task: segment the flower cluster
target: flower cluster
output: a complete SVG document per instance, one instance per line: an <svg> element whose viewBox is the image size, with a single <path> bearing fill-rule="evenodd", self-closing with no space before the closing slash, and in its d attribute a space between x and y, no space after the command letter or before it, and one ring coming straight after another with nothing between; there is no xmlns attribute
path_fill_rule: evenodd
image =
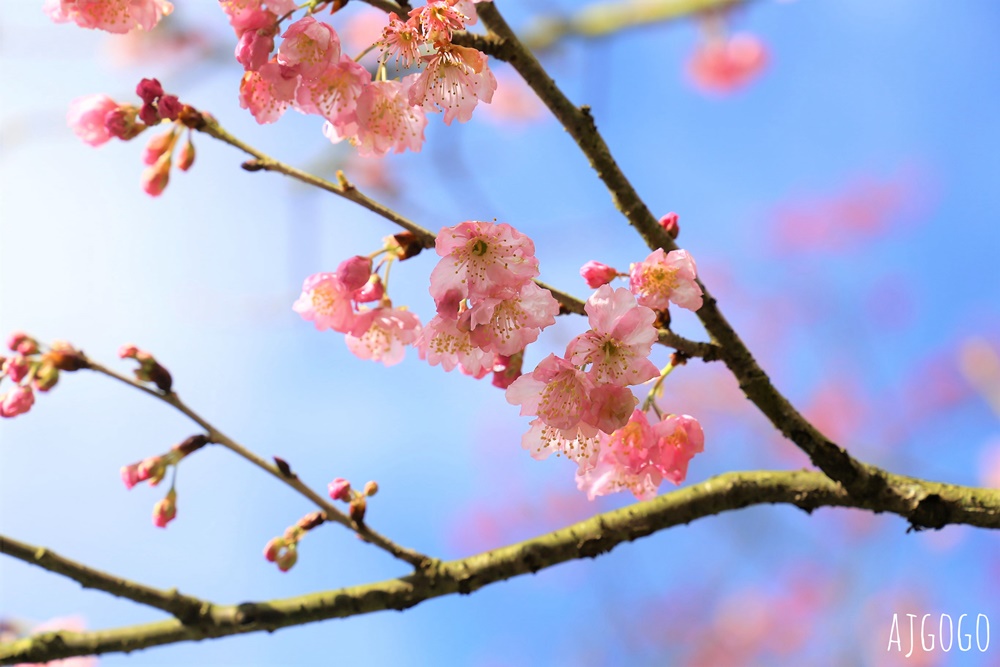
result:
<svg viewBox="0 0 1000 667"><path fill-rule="evenodd" d="M177 158L177 167L186 172L194 162L195 152L191 137L191 128L203 123L201 115L191 107L180 102L176 95L166 94L158 79L142 79L135 90L142 101L142 106L121 104L103 94L87 95L71 102L67 117L68 124L83 141L92 146L99 146L114 138L129 141L148 129L164 122L171 122L169 131L150 140L144 152L143 161L147 166L142 175L142 188L152 196L159 196L167 186L177 144L186 126L188 133Z"/></svg>
<svg viewBox="0 0 1000 667"><path fill-rule="evenodd" d="M337 478L328 484L328 491L331 499L348 503L349 508L348 514L353 521L360 526L363 522L367 507L367 498L377 494L379 487L375 481L368 481L360 492L352 488L350 482L343 478Z"/></svg>
<svg viewBox="0 0 1000 667"><path fill-rule="evenodd" d="M342 261L336 272L312 274L304 282L301 295L293 305L293 310L306 320L313 322L317 330L331 329L346 334L347 347L358 357L381 362L389 367L403 360L406 346L414 342L420 331L420 319L404 307L394 307L385 294L385 283L373 269L372 257L356 256ZM360 305L371 302L379 302L374 308Z"/></svg>
<svg viewBox="0 0 1000 667"><path fill-rule="evenodd" d="M11 418L28 412L35 403L35 391L46 392L53 388L59 380L60 371L75 371L87 367L87 363L82 354L68 343L56 340L47 350L43 351L38 341L22 332L15 332L8 337L7 347L13 354L9 356L0 356L0 382L6 379L14 383L14 387L0 394L0 418Z"/></svg>
<svg viewBox="0 0 1000 667"><path fill-rule="evenodd" d="M270 539L264 549L264 558L270 562L274 562L282 572L286 572L297 563L298 551L298 544L307 532L324 523L326 519L323 513L317 511L306 515L295 524L286 529L283 535Z"/></svg>
<svg viewBox="0 0 1000 667"><path fill-rule="evenodd" d="M166 0L46 0L43 9L53 21L60 23L72 21L81 27L89 29L98 29L113 33L124 34L136 29L149 31L165 16L170 15L174 6Z"/></svg>
<svg viewBox="0 0 1000 667"><path fill-rule="evenodd" d="M323 134L333 142L349 140L363 156L375 156L407 150L418 151L422 148L427 112L444 111L444 123L469 120L478 101L489 102L497 85L484 54L474 49L451 44L451 33L475 22L473 3L468 0L434 0L423 7L412 10L406 22L393 13L379 43L384 59L394 55L403 66L426 66L423 72L388 81L381 61L375 76L342 51L340 39L333 27L308 15L292 22L280 36L282 40L275 54L275 39L280 31L280 22L297 8L293 2L269 0L225 0L221 3L239 40L234 54L245 70L240 89L240 103L261 124L276 122L288 108L325 118Z"/></svg>
<svg viewBox="0 0 1000 667"><path fill-rule="evenodd" d="M480 379L492 370L500 374L494 383L504 387L519 372L521 352L538 337L541 330L553 324L560 307L550 292L538 286L533 280L539 273L533 242L508 224L469 221L440 231L436 241L436 251L442 258L431 273L430 292L435 301L437 314L427 325L416 343L422 357L433 365L441 364L448 371L458 367L467 374Z"/></svg>
<svg viewBox="0 0 1000 667"><path fill-rule="evenodd" d="M141 482L147 482L151 486L157 486L164 478L168 469L172 466L176 467L182 459L210 442L207 436L199 434L188 437L182 442L174 446L165 454L149 457L138 462L123 466L120 471L121 480L129 490ZM153 510L153 524L164 529L176 516L177 508L176 504L177 496L176 490L172 485L165 497L156 503Z"/></svg>

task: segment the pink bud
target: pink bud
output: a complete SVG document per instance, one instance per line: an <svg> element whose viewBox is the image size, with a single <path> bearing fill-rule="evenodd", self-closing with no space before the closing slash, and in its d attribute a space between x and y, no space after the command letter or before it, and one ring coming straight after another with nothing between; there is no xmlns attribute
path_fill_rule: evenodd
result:
<svg viewBox="0 0 1000 667"><path fill-rule="evenodd" d="M373 496L377 493L379 488L377 482L373 481L368 481L365 485L363 491L364 495L369 497Z"/></svg>
<svg viewBox="0 0 1000 667"><path fill-rule="evenodd" d="M118 355L120 359L131 358L135 358L140 350L133 344L125 344L120 347L118 351Z"/></svg>
<svg viewBox="0 0 1000 667"><path fill-rule="evenodd" d="M155 104L147 102L143 104L138 113L139 119L148 126L154 126L159 124L161 120L159 113Z"/></svg>
<svg viewBox="0 0 1000 667"><path fill-rule="evenodd" d="M275 562L280 554L281 550L285 548L286 544L284 539L280 537L274 537L266 545L264 551L264 558L270 562Z"/></svg>
<svg viewBox="0 0 1000 667"><path fill-rule="evenodd" d="M342 478L337 478L328 485L329 496L334 500L341 500L345 502L349 502L351 498L351 487L350 482Z"/></svg>
<svg viewBox="0 0 1000 667"><path fill-rule="evenodd" d="M147 165L153 165L167 152L172 150L176 140L176 132L170 131L151 138L146 147L143 154L143 162Z"/></svg>
<svg viewBox="0 0 1000 667"><path fill-rule="evenodd" d="M175 95L165 95L158 100L157 109L161 117L168 120L176 120L181 112L183 105Z"/></svg>
<svg viewBox="0 0 1000 667"><path fill-rule="evenodd" d="M30 366L27 360L20 353L6 359L2 366L2 372L15 383L20 383L29 372Z"/></svg>
<svg viewBox="0 0 1000 667"><path fill-rule="evenodd" d="M141 481L138 471L138 463L123 466L120 470L120 476L127 489L132 489L135 485Z"/></svg>
<svg viewBox="0 0 1000 667"><path fill-rule="evenodd" d="M177 166L181 171L187 171L193 165L195 158L195 148L189 135L179 151Z"/></svg>
<svg viewBox="0 0 1000 667"><path fill-rule="evenodd" d="M291 544L285 551L277 556L276 560L279 570L286 572L292 568L297 561L297 548L295 544Z"/></svg>
<svg viewBox="0 0 1000 667"><path fill-rule="evenodd" d="M153 510L153 522L155 526L163 528L176 517L177 510L176 503L176 491L171 489L166 496L155 504Z"/></svg>
<svg viewBox="0 0 1000 667"><path fill-rule="evenodd" d="M523 352L519 352L514 355L508 356L498 355L493 368L494 374L492 382L493 386L503 389L508 387L522 374Z"/></svg>
<svg viewBox="0 0 1000 667"><path fill-rule="evenodd" d="M611 282L620 273L615 269L605 264L595 261L589 261L581 267L580 274L591 289L596 289Z"/></svg>
<svg viewBox="0 0 1000 667"><path fill-rule="evenodd" d="M171 164L170 153L165 153L157 162L144 170L141 179L143 190L151 196L159 196L165 189L169 181L169 176Z"/></svg>
<svg viewBox="0 0 1000 667"><path fill-rule="evenodd" d="M106 127L105 120L108 114L118 108L117 102L105 95L98 94L81 97L72 101L67 114L67 123L78 137L91 146L98 146L107 142L113 136Z"/></svg>
<svg viewBox="0 0 1000 667"><path fill-rule="evenodd" d="M372 274L368 281L361 289L357 290L352 294L352 298L359 303L367 303L381 300L385 294L384 284L378 274Z"/></svg>
<svg viewBox="0 0 1000 667"><path fill-rule="evenodd" d="M347 290L352 292L361 289L367 283L372 272L372 259L367 257L357 255L342 262L338 267L336 273L337 278L342 282Z"/></svg>
<svg viewBox="0 0 1000 667"><path fill-rule="evenodd" d="M10 350L18 352L24 355L29 355L38 352L38 345L36 341L25 333L18 331L11 334L8 338L7 345Z"/></svg>
<svg viewBox="0 0 1000 667"><path fill-rule="evenodd" d="M269 34L265 31L253 30L247 30L241 35L235 51L235 56L238 62L244 66L245 71L257 71L266 63L274 47L274 36L273 32Z"/></svg>
<svg viewBox="0 0 1000 667"><path fill-rule="evenodd" d="M11 418L28 412L34 403L35 399L32 389L26 386L15 386L10 392L0 395L0 417L7 418Z"/></svg>
<svg viewBox="0 0 1000 667"><path fill-rule="evenodd" d="M136 93L146 103L151 104L158 98L164 94L164 90L158 80L154 78L153 79L143 78L137 86Z"/></svg>
<svg viewBox="0 0 1000 667"><path fill-rule="evenodd" d="M659 223L661 226L671 238L676 239L679 234L679 217L677 213L671 212L660 218Z"/></svg>

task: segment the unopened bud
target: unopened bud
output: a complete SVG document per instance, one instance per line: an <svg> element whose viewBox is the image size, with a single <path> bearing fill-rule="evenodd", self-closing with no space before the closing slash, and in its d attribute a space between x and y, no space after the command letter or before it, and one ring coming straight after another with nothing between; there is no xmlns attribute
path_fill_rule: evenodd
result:
<svg viewBox="0 0 1000 667"><path fill-rule="evenodd" d="M357 524L362 524L364 520L367 505L365 496L361 495L358 495L350 502L349 513L350 518Z"/></svg>
<svg viewBox="0 0 1000 667"><path fill-rule="evenodd" d="M36 372L32 383L35 389L42 392L47 392L56 385L59 379L59 369L48 360L41 362Z"/></svg>
<svg viewBox="0 0 1000 667"><path fill-rule="evenodd" d="M7 345L10 350L17 352L23 355L28 355L38 353L38 345L37 341L23 332L19 331L11 334L7 341Z"/></svg>
<svg viewBox="0 0 1000 667"><path fill-rule="evenodd" d="M408 231L404 231L391 236L384 239L385 245L385 249L401 260L408 259L420 253L423 248L421 241L414 233Z"/></svg>
<svg viewBox="0 0 1000 667"><path fill-rule="evenodd" d="M30 365L27 359L21 354L17 354L11 357L6 358L0 367L2 374L7 376L15 383L19 383L26 377L30 370Z"/></svg>
<svg viewBox="0 0 1000 667"><path fill-rule="evenodd" d="M346 289L351 292L361 289L367 283L372 272L372 262L371 258L359 255L357 255L341 262L336 271L336 276L343 284Z"/></svg>
<svg viewBox="0 0 1000 667"><path fill-rule="evenodd" d="M328 484L328 490L330 497L334 500L341 500L348 503L351 499L351 487L350 482L342 478L337 478Z"/></svg>
<svg viewBox="0 0 1000 667"><path fill-rule="evenodd" d="M170 153L164 153L154 164L148 167L143 171L141 179L142 186L144 191L151 196L159 196L164 191L168 184L171 164L171 158Z"/></svg>
<svg viewBox="0 0 1000 667"><path fill-rule="evenodd" d="M368 481L365 485L363 489L364 495L368 497L372 497L378 492L379 488L377 482L373 481Z"/></svg>
<svg viewBox="0 0 1000 667"><path fill-rule="evenodd" d="M166 153L173 150L177 136L172 129L171 131L152 137L147 144L143 154L143 162L147 165L153 165Z"/></svg>
<svg viewBox="0 0 1000 667"><path fill-rule="evenodd" d="M326 516L322 511L317 511L306 515L299 520L296 524L296 526L304 531L308 531L321 525L326 521Z"/></svg>
<svg viewBox="0 0 1000 667"><path fill-rule="evenodd" d="M611 282L619 273L615 268L599 262L591 260L584 264L580 270L580 274L584 279L590 288L595 289Z"/></svg>
<svg viewBox="0 0 1000 667"><path fill-rule="evenodd" d="M287 546L287 549L278 555L275 561L280 571L286 572L294 566L297 561L297 547L294 543Z"/></svg>
<svg viewBox="0 0 1000 667"><path fill-rule="evenodd" d="M178 156L177 167L182 171L187 171L193 165L195 158L195 148L189 134L181 148Z"/></svg>
<svg viewBox="0 0 1000 667"><path fill-rule="evenodd" d="M660 225L672 239L677 239L679 232L679 217L677 213L671 212L660 218L659 223Z"/></svg>
<svg viewBox="0 0 1000 667"><path fill-rule="evenodd" d="M176 491L172 488L164 498L156 503L153 509L153 523L158 527L163 528L176 517L177 510L176 503Z"/></svg>
<svg viewBox="0 0 1000 667"><path fill-rule="evenodd" d="M168 120L176 120L183 106L175 95L163 95L157 104L158 113L161 117Z"/></svg>
<svg viewBox="0 0 1000 667"><path fill-rule="evenodd" d="M367 283L360 289L354 292L352 296L355 301L359 303L367 303L381 300L385 294L384 285L379 274L372 274L369 278Z"/></svg>
<svg viewBox="0 0 1000 667"><path fill-rule="evenodd" d="M275 562L277 559L281 551L285 546L285 542L283 538L279 537L275 537L268 541L263 552L265 559L271 562Z"/></svg>
<svg viewBox="0 0 1000 667"><path fill-rule="evenodd" d="M136 94L146 103L151 103L164 94L164 90L160 82L154 78L143 78L136 87Z"/></svg>

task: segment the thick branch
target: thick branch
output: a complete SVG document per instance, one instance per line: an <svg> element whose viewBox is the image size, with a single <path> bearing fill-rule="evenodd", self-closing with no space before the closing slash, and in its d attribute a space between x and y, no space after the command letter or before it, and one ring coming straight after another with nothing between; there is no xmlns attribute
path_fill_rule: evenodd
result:
<svg viewBox="0 0 1000 667"><path fill-rule="evenodd" d="M893 495L851 496L820 472L761 472L728 473L642 503L600 515L528 541L462 559L439 564L438 568L397 579L266 602L213 607L195 626L171 621L87 633L55 632L0 645L0 664L50 660L72 656L134 650L153 646L274 629L334 618L342 618L384 610L403 610L435 597L456 593L467 594L491 584L571 560L596 557L622 544L667 528L717 514L759 504L790 504L809 512L824 506L856 507L877 512L891 512L906 518L912 528L939 528L949 524L964 524L988 528L1000 528L1000 490L978 489L925 481L888 474L887 483L895 489Z"/></svg>
<svg viewBox="0 0 1000 667"><path fill-rule="evenodd" d="M579 146L607 188L615 205L651 248L677 249L676 245L660 226L614 159L598 130L588 106L576 107L558 87L531 52L519 41L493 4L479 4L477 8L480 16L492 34L487 43L493 55L510 63L552 112ZM797 444L820 469L851 492L861 495L884 487L884 480L877 469L855 460L843 449L827 439L799 413L775 387L718 308L715 298L702 286L705 294L704 305L696 312L715 343L719 345L721 358L738 380L745 394L783 434Z"/></svg>
<svg viewBox="0 0 1000 667"><path fill-rule="evenodd" d="M167 403L185 415L204 429L209 441L223 446L262 469L286 484L311 501L323 510L326 520L338 523L350 529L367 541L419 569L431 566L435 562L432 558L423 554L401 546L369 528L366 524L356 522L306 485L293 473L285 475L276 465L271 464L220 431L185 404L176 392L162 393L105 367L87 358L87 368L117 380L138 389Z"/></svg>
<svg viewBox="0 0 1000 667"><path fill-rule="evenodd" d="M42 547L34 546L0 535L0 552L41 568L77 581L82 587L99 590L162 610L176 617L182 624L194 623L211 612L213 605L206 601L179 593L176 589L161 590L130 581L75 562Z"/></svg>

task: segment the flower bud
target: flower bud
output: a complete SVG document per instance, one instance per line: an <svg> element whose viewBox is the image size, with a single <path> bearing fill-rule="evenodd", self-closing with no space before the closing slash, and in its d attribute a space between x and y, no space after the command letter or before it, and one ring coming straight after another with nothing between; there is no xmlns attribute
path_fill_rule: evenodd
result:
<svg viewBox="0 0 1000 667"><path fill-rule="evenodd" d="M352 296L355 301L359 303L367 303L381 300L385 294L384 285L379 274L372 274L369 278L367 283L360 289L355 291Z"/></svg>
<svg viewBox="0 0 1000 667"><path fill-rule="evenodd" d="M171 489L166 496L155 504L153 510L153 522L155 526L163 528L176 517L177 510L176 503L176 491Z"/></svg>
<svg viewBox="0 0 1000 667"><path fill-rule="evenodd" d="M39 366L36 372L32 383L35 389L42 392L47 392L56 385L59 379L59 370L54 364L45 359Z"/></svg>
<svg viewBox="0 0 1000 667"><path fill-rule="evenodd" d="M348 514L352 520L359 525L363 523L367 505L365 496L361 495L357 495L350 503Z"/></svg>
<svg viewBox="0 0 1000 667"><path fill-rule="evenodd" d="M195 158L195 149L189 133L189 135L179 151L177 166L181 171L187 171L193 165Z"/></svg>
<svg viewBox="0 0 1000 667"><path fill-rule="evenodd" d="M158 98L164 94L164 90L160 82L156 79L143 78L136 87L136 94L146 103L153 103Z"/></svg>
<svg viewBox="0 0 1000 667"><path fill-rule="evenodd" d="M12 390L4 394L0 394L0 417L7 418L11 418L25 413L29 411L34 403L35 399L31 388L26 386L15 386Z"/></svg>
<svg viewBox="0 0 1000 667"><path fill-rule="evenodd" d="M142 186L144 191L151 196L159 196L165 189L169 181L169 173L171 164L170 153L165 153L155 164L145 169L142 174L141 180Z"/></svg>
<svg viewBox="0 0 1000 667"><path fill-rule="evenodd" d="M38 345L37 341L23 332L19 331L11 334L7 341L7 345L10 350L17 352L23 355L28 355L38 353Z"/></svg>
<svg viewBox="0 0 1000 667"><path fill-rule="evenodd" d="M405 231L385 238L385 249L401 260L408 259L418 254L423 248L421 241L413 232Z"/></svg>
<svg viewBox="0 0 1000 667"><path fill-rule="evenodd" d="M679 217L677 213L671 212L660 218L659 223L660 225L672 239L677 239L679 232Z"/></svg>
<svg viewBox="0 0 1000 667"><path fill-rule="evenodd" d="M172 130L154 137L153 136L147 144L143 154L143 163L147 165L153 165L166 153L173 150L176 140L176 133Z"/></svg>
<svg viewBox="0 0 1000 667"><path fill-rule="evenodd" d="M4 375L10 378L14 383L20 383L27 375L30 369L30 365L23 355L19 354L15 355L6 359L0 367Z"/></svg>
<svg viewBox="0 0 1000 667"><path fill-rule="evenodd" d="M337 478L327 485L330 497L334 500L341 500L345 502L349 502L351 498L351 487L348 480L341 478Z"/></svg>
<svg viewBox="0 0 1000 667"><path fill-rule="evenodd" d="M174 451L178 452L179 456L178 460L188 455L204 446L210 442L209 438L203 434L197 434L191 436L172 448Z"/></svg>
<svg viewBox="0 0 1000 667"><path fill-rule="evenodd" d="M370 497L375 496L379 489L377 482L373 481L368 481L365 485L363 491L365 496Z"/></svg>
<svg viewBox="0 0 1000 667"><path fill-rule="evenodd" d="M372 259L367 257L357 255L342 262L338 267L336 273L337 278L343 283L347 291L353 292L360 289L366 285L372 273Z"/></svg>
<svg viewBox="0 0 1000 667"><path fill-rule="evenodd" d="M322 511L317 511L306 515L297 522L295 527L299 528L302 531L308 531L321 525L326 521L326 516Z"/></svg>
<svg viewBox="0 0 1000 667"><path fill-rule="evenodd" d="M172 121L177 119L184 105L179 102L178 96L173 95L163 95L157 104L157 109L160 117Z"/></svg>
<svg viewBox="0 0 1000 667"><path fill-rule="evenodd" d="M275 562L282 550L286 546L284 538L276 537L270 540L266 545L264 551L264 558L270 562Z"/></svg>
<svg viewBox="0 0 1000 667"><path fill-rule="evenodd" d="M591 289L596 289L611 282L620 273L615 269L605 264L595 261L589 261L581 267L580 274Z"/></svg>
<svg viewBox="0 0 1000 667"><path fill-rule="evenodd" d="M297 544L292 543L281 553L276 557L276 563L282 572L286 572L292 568L297 561Z"/></svg>

